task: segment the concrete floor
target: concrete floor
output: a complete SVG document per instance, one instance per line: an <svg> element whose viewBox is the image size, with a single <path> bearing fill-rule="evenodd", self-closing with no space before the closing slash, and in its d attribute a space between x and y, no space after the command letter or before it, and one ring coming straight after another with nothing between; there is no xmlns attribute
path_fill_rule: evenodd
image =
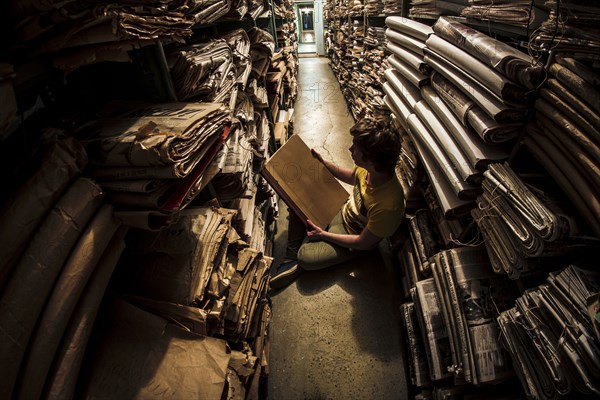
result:
<svg viewBox="0 0 600 400"><path fill-rule="evenodd" d="M273 314L270 329L270 370L268 382L268 398L274 400L316 399L383 399L408 399L404 343L401 332L399 282L395 272L378 251L368 257L325 270L304 273L296 282L272 296ZM351 141L348 131L354 122L326 58L301 58L299 70L300 95L295 105L294 132L302 137L309 147L315 147L326 158L342 165L351 166L352 162L348 149ZM286 208L282 203L279 228L275 251L275 263L281 260L287 235Z"/></svg>

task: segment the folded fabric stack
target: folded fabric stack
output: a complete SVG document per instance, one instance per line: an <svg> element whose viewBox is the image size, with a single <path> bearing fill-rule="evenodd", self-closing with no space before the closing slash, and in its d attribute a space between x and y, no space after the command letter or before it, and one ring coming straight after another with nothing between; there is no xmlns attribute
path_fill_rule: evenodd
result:
<svg viewBox="0 0 600 400"><path fill-rule="evenodd" d="M555 399L576 391L593 397L600 395L599 377L600 371L598 336L594 327L597 323L597 309L588 308L600 291L600 277L597 271L586 270L573 265L569 266L557 272L550 273L545 283L526 291L522 296L517 298L515 306L501 313L497 319L500 325L502 341L512 357L514 367L528 398Z"/></svg>
<svg viewBox="0 0 600 400"><path fill-rule="evenodd" d="M451 351L451 364L448 369L454 376L455 383L470 383L475 385L496 384L514 376L514 371L508 360L508 354L497 340L499 329L496 319L500 311L506 310L513 305L517 290L516 285L505 277L494 273L485 250L482 246L457 248L440 252L430 259L435 289L439 297L439 305L444 324L447 328Z"/></svg>
<svg viewBox="0 0 600 400"><path fill-rule="evenodd" d="M113 203L117 205L121 216L135 226L144 223L148 224L156 218L155 223L166 223L171 214L186 207L207 183L203 178L206 169L229 134L231 121L229 108L220 103L166 103L143 105L115 102L105 109L98 119L85 124L77 129L77 136L86 146L92 167L90 172L100 183ZM137 215L141 220L134 220Z"/></svg>
<svg viewBox="0 0 600 400"><path fill-rule="evenodd" d="M442 1L436 0L410 0L409 15L410 18L417 18L434 19L444 15L460 15L461 11L469 4L467 0Z"/></svg>
<svg viewBox="0 0 600 400"><path fill-rule="evenodd" d="M0 383L2 393L11 398L40 398L44 391L63 398L73 394L82 359L98 308L113 270L124 247L123 238L126 231L114 215L112 206L104 203L106 196L98 184L87 178L79 177L87 161L83 147L73 138L59 141L47 148L39 168L9 199L2 209L3 222L0 234L4 241L0 271L0 301L1 371L4 377Z"/></svg>
<svg viewBox="0 0 600 400"><path fill-rule="evenodd" d="M567 243L579 242L576 247L585 245L579 240L573 240L580 233L576 222L562 210L561 205L541 190L526 184L517 176L507 164L491 164L484 174L485 178L482 185L484 189L483 194L477 199L478 207L470 211L483 236L495 271L506 273L512 279L518 279L521 275L537 268L533 258L547 256L557 256L572 251L573 246Z"/></svg>
<svg viewBox="0 0 600 400"><path fill-rule="evenodd" d="M558 55L548 69L549 74L545 87L541 89L540 96L535 102L535 124L529 124L525 142L528 149L555 180L578 210L596 237L600 237L600 95L598 87L600 75L597 71L591 68L588 62L576 60L567 53Z"/></svg>

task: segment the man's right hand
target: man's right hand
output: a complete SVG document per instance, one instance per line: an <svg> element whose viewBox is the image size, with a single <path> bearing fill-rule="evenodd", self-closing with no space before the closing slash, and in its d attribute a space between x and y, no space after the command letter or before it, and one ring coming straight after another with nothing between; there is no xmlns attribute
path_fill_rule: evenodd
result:
<svg viewBox="0 0 600 400"><path fill-rule="evenodd" d="M321 155L313 148L310 149L312 156L322 163L323 163L323 159Z"/></svg>

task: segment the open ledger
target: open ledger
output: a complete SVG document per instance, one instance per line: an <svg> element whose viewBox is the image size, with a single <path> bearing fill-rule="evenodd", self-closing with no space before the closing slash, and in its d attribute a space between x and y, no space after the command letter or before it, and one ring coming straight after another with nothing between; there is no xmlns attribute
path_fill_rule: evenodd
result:
<svg viewBox="0 0 600 400"><path fill-rule="evenodd" d="M261 173L277 193L304 223L308 218L321 228L325 228L331 221L348 198L348 192L334 176L327 170L323 164L313 157L308 147L298 135L294 135L280 147L266 163Z"/></svg>

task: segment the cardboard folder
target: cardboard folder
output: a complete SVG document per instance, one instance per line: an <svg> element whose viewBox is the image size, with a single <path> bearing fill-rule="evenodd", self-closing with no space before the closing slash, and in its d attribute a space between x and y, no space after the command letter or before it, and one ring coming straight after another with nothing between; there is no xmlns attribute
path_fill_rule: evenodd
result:
<svg viewBox="0 0 600 400"><path fill-rule="evenodd" d="M331 221L348 198L348 192L324 166L323 164L313 157L308 147L298 135L292 135L273 155L266 163L261 173L277 193L284 201L297 215L304 222L308 219L324 229Z"/></svg>

